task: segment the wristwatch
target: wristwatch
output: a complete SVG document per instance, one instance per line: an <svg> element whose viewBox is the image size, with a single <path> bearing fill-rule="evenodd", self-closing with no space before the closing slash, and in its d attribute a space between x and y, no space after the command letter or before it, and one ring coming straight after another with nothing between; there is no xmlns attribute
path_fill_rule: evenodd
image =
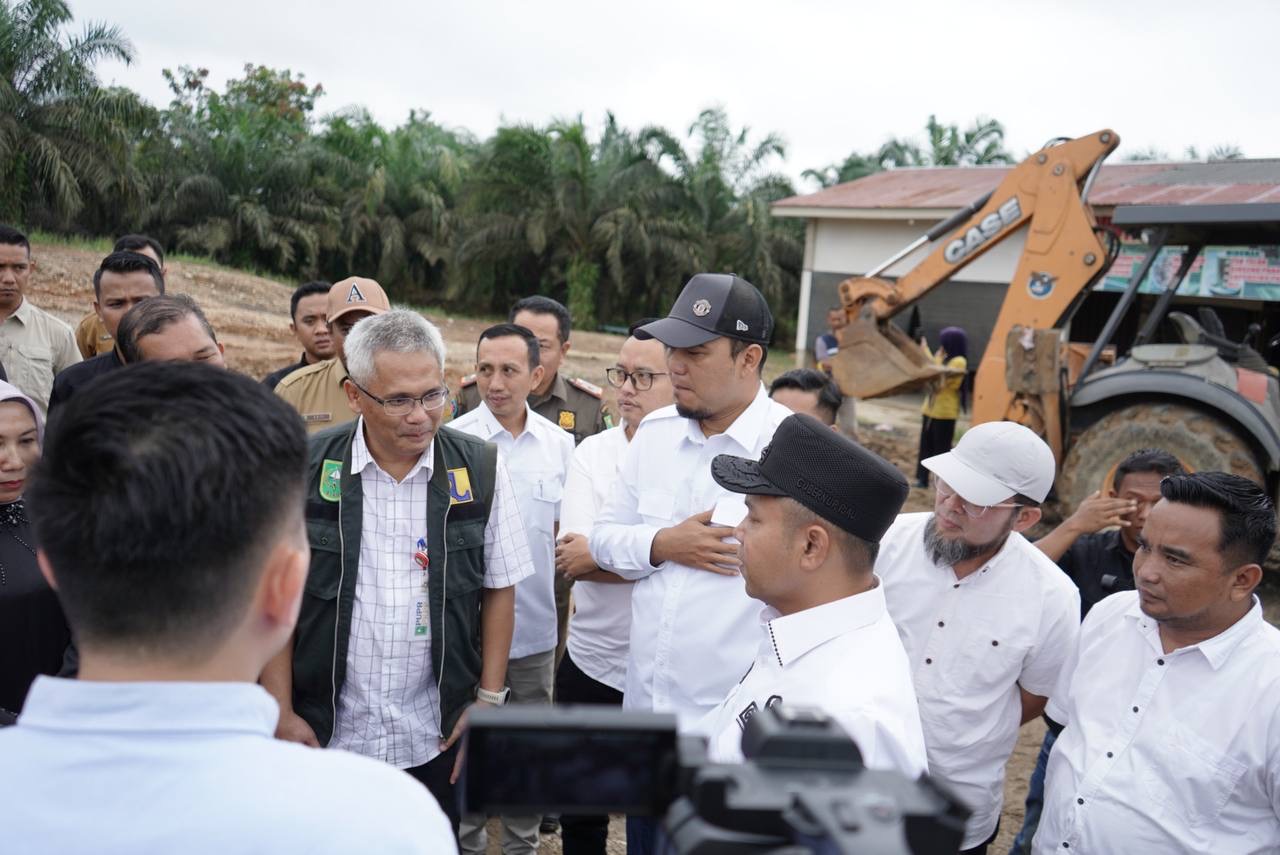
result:
<svg viewBox="0 0 1280 855"><path fill-rule="evenodd" d="M510 687L504 687L501 691L497 692L490 691L477 686L475 695L477 700L495 706L503 706L507 703L510 693Z"/></svg>

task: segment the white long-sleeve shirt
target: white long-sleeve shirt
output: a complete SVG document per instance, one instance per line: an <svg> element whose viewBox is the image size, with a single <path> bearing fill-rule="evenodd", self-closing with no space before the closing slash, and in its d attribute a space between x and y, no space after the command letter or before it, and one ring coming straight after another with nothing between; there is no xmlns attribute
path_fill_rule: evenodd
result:
<svg viewBox="0 0 1280 855"><path fill-rule="evenodd" d="M516 583L515 622L510 658L516 659L552 650L557 644L557 624L554 597L554 547L564 480L574 449L572 435L526 407L526 428L515 438L498 421L483 401L479 406L450 423L451 427L495 444L509 474L525 529L535 573Z"/></svg>
<svg viewBox="0 0 1280 855"><path fill-rule="evenodd" d="M710 461L721 453L757 459L778 426L792 412L769 399L762 385L753 401L725 432L707 438L696 421L680 417L674 405L654 411L644 419L629 445L616 490L593 527L589 545L596 564L638 582L633 588L631 641L623 708L675 712L683 725L691 725L722 701L751 665L757 645L759 603L747 596L740 576L727 576L668 561L654 567L649 558L655 533L714 507L719 499L734 496L713 482Z"/></svg>
<svg viewBox="0 0 1280 855"><path fill-rule="evenodd" d="M1082 628L1079 646L1069 658L1047 710L1051 717L1065 725L1048 762L1043 813L1034 843L1035 853L1171 853L1237 855L1280 852L1280 631L1265 621L1257 599L1248 613L1224 632L1197 644L1164 653L1157 623L1142 612L1136 591L1110 595L1092 609Z"/></svg>

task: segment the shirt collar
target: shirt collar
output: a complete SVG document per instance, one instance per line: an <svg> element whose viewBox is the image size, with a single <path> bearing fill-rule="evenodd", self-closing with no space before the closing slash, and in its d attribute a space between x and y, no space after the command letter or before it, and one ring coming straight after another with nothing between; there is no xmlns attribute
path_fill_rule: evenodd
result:
<svg viewBox="0 0 1280 855"><path fill-rule="evenodd" d="M363 474L367 467L372 466L378 471L387 474L376 462L368 448L364 435L364 423L362 415L358 420L352 444L351 465L350 474ZM419 471L426 470L426 479L430 480L433 474L434 436L426 449L400 483L406 482L413 478Z"/></svg>
<svg viewBox="0 0 1280 855"><path fill-rule="evenodd" d="M348 372L345 366L339 358L336 356L328 360L329 364L328 370L331 380L335 380L337 385L341 386L349 376Z"/></svg>
<svg viewBox="0 0 1280 855"><path fill-rule="evenodd" d="M785 616L780 616L776 610L767 607L761 615L764 629L770 640L780 666L787 667L813 649L837 636L869 626L887 613L883 586L878 576L872 576L876 584L873 589Z"/></svg>
<svg viewBox="0 0 1280 855"><path fill-rule="evenodd" d="M260 686L252 683L160 682L99 682L38 676L33 684L25 703L19 726L58 730L153 734L161 730L171 732L242 732L269 737L273 735L279 716L278 703Z"/></svg>
<svg viewBox="0 0 1280 855"><path fill-rule="evenodd" d="M752 402L735 420L723 434L736 443L747 452L753 452L764 429L771 401L762 382ZM688 438L696 444L704 444L709 438L703 432L697 420L686 418Z"/></svg>
<svg viewBox="0 0 1280 855"><path fill-rule="evenodd" d="M28 299L23 295L22 301L16 310L12 312L9 316L17 319L24 324L24 326L28 324L34 307L33 307Z"/></svg>
<svg viewBox="0 0 1280 855"><path fill-rule="evenodd" d="M1263 620L1261 604L1257 596L1253 594L1253 604L1249 611L1235 623L1219 634L1194 645L1178 650L1198 650L1216 672L1223 665L1240 644L1254 632ZM1136 622L1136 628L1159 646L1160 642L1158 637L1159 623L1141 611L1139 598L1135 596L1132 604L1125 613L1126 617Z"/></svg>
<svg viewBox="0 0 1280 855"><path fill-rule="evenodd" d="M507 433L506 428L502 426L485 402L482 400L477 408L477 419L485 434L483 439L490 440L503 433ZM520 436L530 433L534 430L534 420L535 416L526 399L526 419L525 428ZM518 435L515 439L519 439Z"/></svg>

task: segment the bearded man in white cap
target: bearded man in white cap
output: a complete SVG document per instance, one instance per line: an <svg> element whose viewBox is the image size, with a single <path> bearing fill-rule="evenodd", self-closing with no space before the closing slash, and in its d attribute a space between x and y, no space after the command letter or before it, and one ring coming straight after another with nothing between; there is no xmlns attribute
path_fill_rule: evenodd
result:
<svg viewBox="0 0 1280 855"><path fill-rule="evenodd" d="M1065 660L1076 646L1080 597L1072 581L1020 533L1037 523L1055 476L1055 462L1049 447L1029 429L1011 422L992 422L971 427L952 451L921 461L934 476L934 512L900 515L883 538L876 568L884 583L887 605L907 651L918 699L931 774L974 810L967 824L961 855L983 855L996 835L1002 805L1005 768L1021 725L1041 715Z"/></svg>

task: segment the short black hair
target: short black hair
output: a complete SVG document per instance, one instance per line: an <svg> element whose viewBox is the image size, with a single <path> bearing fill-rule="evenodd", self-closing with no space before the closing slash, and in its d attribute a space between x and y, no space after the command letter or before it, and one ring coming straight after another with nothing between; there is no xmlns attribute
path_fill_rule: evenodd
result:
<svg viewBox="0 0 1280 855"><path fill-rule="evenodd" d="M509 312L508 321L513 322L519 312L526 311L536 314L552 315L557 319L559 340L562 345L569 340L571 329L571 318L568 309L561 303L549 297L539 295L535 295L521 299L514 304Z"/></svg>
<svg viewBox="0 0 1280 855"><path fill-rule="evenodd" d="M139 252L144 249L150 249L155 253L160 267L164 266L165 254L163 248L159 241L147 235L141 234L126 234L117 239L113 248L114 253L126 251Z"/></svg>
<svg viewBox="0 0 1280 855"><path fill-rule="evenodd" d="M730 353L731 359L735 359L748 347L754 344L760 347L762 351L762 355L758 367L758 373L763 376L763 369L768 357L768 346L757 342L750 342L745 340L734 338L730 338Z"/></svg>
<svg viewBox="0 0 1280 855"><path fill-rule="evenodd" d="M14 228L6 225L0 224L0 245L20 246L26 249L29 256L31 251L30 243L26 235Z"/></svg>
<svg viewBox="0 0 1280 855"><path fill-rule="evenodd" d="M136 305L123 316L117 329L116 342L126 363L142 362L142 355L137 341L146 336L156 334L173 323L178 322L188 316L195 316L213 341L218 341L215 332L198 304L189 296L181 294L151 298Z"/></svg>
<svg viewBox="0 0 1280 855"><path fill-rule="evenodd" d="M93 275L93 283L96 299L101 300L101 281L103 273L125 274L137 272L148 272L156 285L157 293L161 295L165 294L165 284L161 269L153 260L146 256L133 251L115 251L104 258Z"/></svg>
<svg viewBox="0 0 1280 855"><path fill-rule="evenodd" d="M291 320L296 320L297 307L301 299L312 295L321 294L327 295L333 284L322 280L312 280L301 285L292 293L290 305L290 314Z"/></svg>
<svg viewBox="0 0 1280 855"><path fill-rule="evenodd" d="M832 539L841 549L847 561L851 562L856 572L872 572L880 549L880 542L866 540L850 532L789 496L784 497L793 528L798 528L816 523L828 529Z"/></svg>
<svg viewBox="0 0 1280 855"><path fill-rule="evenodd" d="M26 496L37 542L54 569L60 600L77 638L85 643L150 654L173 654L197 659L213 650L242 617L260 576L261 561L290 525L301 526L306 460L306 435L294 409L264 386L241 374L194 363L143 363L109 373L64 404L46 433L44 455L36 467Z"/></svg>
<svg viewBox="0 0 1280 855"><path fill-rule="evenodd" d="M628 336L637 338L639 340L652 340L653 336L646 332L641 331L641 328L660 319L652 317L646 317L632 323L629 327L628 332Z"/></svg>
<svg viewBox="0 0 1280 855"><path fill-rule="evenodd" d="M507 337L518 337L525 341L528 351L529 370L531 371L540 365L540 348L536 336L526 327L512 323L501 323L489 327L480 333L477 343L477 360L478 362L479 343L485 340Z"/></svg>
<svg viewBox="0 0 1280 855"><path fill-rule="evenodd" d="M1169 452L1152 448L1144 448L1131 453L1118 464L1113 479L1113 488L1118 489L1124 478L1130 474L1141 473L1153 473L1164 477L1185 474L1185 469L1179 460Z"/></svg>
<svg viewBox="0 0 1280 855"><path fill-rule="evenodd" d="M1167 476L1161 481L1161 494L1165 500L1218 511L1221 523L1219 550L1227 560L1242 563L1264 563L1275 540L1277 523L1275 506L1262 487L1247 478L1222 472L1211 471Z"/></svg>
<svg viewBox="0 0 1280 855"><path fill-rule="evenodd" d="M780 389L792 389L804 392L816 393L818 406L822 411L828 415L827 424L834 424L839 410L843 402L843 396L838 387L830 377L822 372L807 368L798 368L786 372L776 378L769 387L770 398Z"/></svg>

